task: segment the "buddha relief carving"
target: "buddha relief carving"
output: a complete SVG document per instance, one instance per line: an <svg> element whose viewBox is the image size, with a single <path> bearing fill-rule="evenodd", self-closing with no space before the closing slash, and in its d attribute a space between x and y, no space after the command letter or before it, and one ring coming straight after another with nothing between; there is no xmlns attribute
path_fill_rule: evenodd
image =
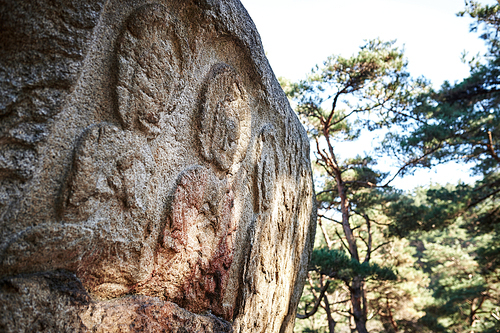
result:
<svg viewBox="0 0 500 333"><path fill-rule="evenodd" d="M197 313L209 310L220 316L225 316L228 311L221 302L233 258L233 234L235 229L232 223L232 212L234 196L231 187L226 178L220 179L208 168L199 165L195 165L181 172L169 200L169 207L163 232L161 236L161 246L157 254L155 269L152 278L139 286L137 290L141 293L156 294L161 297L174 302L187 309Z"/></svg>
<svg viewBox="0 0 500 333"><path fill-rule="evenodd" d="M6 249L6 263L11 259L13 267L22 260L18 250L22 246L27 257L41 251L34 235L58 235L65 240L55 247L66 253L62 258L45 258L41 256L36 260L43 267L75 269L87 289L101 297L113 297L129 292L134 285L150 276L153 268L155 251L160 231L160 217L156 213L164 203L157 201L156 164L150 143L163 131L164 116L175 108L176 96L180 90L181 60L179 54L175 24L164 6L155 4L139 7L127 20L126 29L119 39L117 48L118 72L117 92L119 125L104 122L93 125L84 130L75 149L73 164L63 191L61 222L40 225L22 232ZM78 232L68 232L64 229L71 230L80 225Z"/></svg>
<svg viewBox="0 0 500 333"><path fill-rule="evenodd" d="M118 104L120 117L124 130L136 130L149 138L154 138L161 133L165 114L171 113L175 107L182 85L181 77L183 56L181 50L178 30L179 23L168 12L167 8L159 4L149 4L138 9L129 19L117 51L119 75L117 89Z"/></svg>
<svg viewBox="0 0 500 333"><path fill-rule="evenodd" d="M257 213L261 213L265 212L271 208L273 200L275 196L275 191L277 175L277 170L279 170L277 144L274 127L270 124L266 124L260 131L255 147L256 155L255 177L254 180L255 209Z"/></svg>
<svg viewBox="0 0 500 333"><path fill-rule="evenodd" d="M127 20L127 27L120 41L117 54L119 68L117 90L119 116L123 129L107 124L101 124L87 130L75 155L75 163L69 186L65 219L79 220L92 225L95 230L94 243L99 244L99 251L88 249L77 272L95 293L104 295L128 292L132 286L150 276L154 262L153 255L159 234L160 222L154 213L159 203L156 199L154 175L156 166L149 142L161 134L164 123L164 115L171 112L175 106L175 95L179 90L180 83L181 61L177 47L175 24L164 6L154 4L141 7Z"/></svg>
<svg viewBox="0 0 500 333"><path fill-rule="evenodd" d="M241 80L235 69L224 63L218 63L212 67L203 89L201 109L199 138L202 146L202 154L205 159L215 163L222 171L227 171L233 164L238 163L245 157L250 136L251 114L248 103L248 96Z"/></svg>
<svg viewBox="0 0 500 333"><path fill-rule="evenodd" d="M7 91L0 99L0 179L0 276L4 287L0 292L0 326L16 330L89 331L127 331L290 332L314 235L313 192L310 171L308 139L267 63L255 27L238 0L216 1L116 1L86 0L23 2L7 0L0 7L7 10L0 25L9 29L0 38L6 42L0 56L0 91Z"/></svg>

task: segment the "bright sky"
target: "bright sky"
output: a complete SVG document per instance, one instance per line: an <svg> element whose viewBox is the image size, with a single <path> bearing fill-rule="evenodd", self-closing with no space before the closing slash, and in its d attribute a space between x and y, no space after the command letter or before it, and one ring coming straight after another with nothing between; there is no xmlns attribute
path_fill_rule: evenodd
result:
<svg viewBox="0 0 500 333"><path fill-rule="evenodd" d="M304 78L314 65L319 64L332 54L340 54L347 57L357 52L365 39L371 39L379 37L383 40L397 40L397 44L404 47L409 63L409 70L413 77L423 76L431 80L437 89L444 80L459 81L468 75L468 66L460 61L463 50L469 51L469 57L485 50L483 42L476 33L469 33L469 24L473 21L467 17L457 17L455 14L464 8L464 0L292 0L241 0L254 22L259 32L270 64L276 76L282 76L295 81ZM458 179L467 180L466 167L459 165L449 165L440 168L436 171L419 171L415 176L397 180L394 185L406 189L435 182L444 183L450 182L455 183ZM366 147L366 142L357 142L343 148L363 154ZM483 3L494 4L495 0L482 0Z"/></svg>
<svg viewBox="0 0 500 333"><path fill-rule="evenodd" d="M471 55L484 50L483 42L473 33L469 33L470 18L455 16L456 13L464 8L464 0L282 0L241 0L257 27L270 63L276 75L295 80L303 78L315 64L321 63L328 55L335 54L349 56L357 52L365 39L371 39L379 37L384 40L397 40L399 46L404 46L412 75L416 77L422 75L430 79L439 86L444 80L458 80L468 75L468 67L460 61L462 51L467 49ZM482 1L486 3L493 3L496 1Z"/></svg>

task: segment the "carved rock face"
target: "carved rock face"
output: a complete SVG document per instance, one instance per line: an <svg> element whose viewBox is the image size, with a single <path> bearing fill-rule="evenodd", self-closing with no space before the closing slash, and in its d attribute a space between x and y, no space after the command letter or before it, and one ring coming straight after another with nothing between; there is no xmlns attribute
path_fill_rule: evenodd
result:
<svg viewBox="0 0 500 333"><path fill-rule="evenodd" d="M267 63L255 27L238 1L160 1L148 5L138 1L108 1L104 7L100 2L82 0L62 3L50 1L18 5L14 0L0 3L4 17L0 39L0 208L0 312L0 331L40 330L42 326L59 331L113 331L124 325L130 331L270 332L291 331L314 236L314 216L308 140ZM27 302L40 309L49 301L61 314L35 314L23 305Z"/></svg>
<svg viewBox="0 0 500 333"><path fill-rule="evenodd" d="M212 67L203 91L202 98L199 139L202 147L202 153L206 160L215 162L219 168L225 171L229 170L232 165L241 161L245 156L250 137L251 127L251 114L248 103L248 96L239 76L229 65L222 63L218 63Z"/></svg>
<svg viewBox="0 0 500 333"><path fill-rule="evenodd" d="M180 78L182 71L182 53L179 48L180 38L177 29L178 22L170 16L166 7L158 4L144 6L136 10L128 19L126 28L119 42L117 55L118 61L118 81L117 90L119 113L122 123L126 129L141 131L147 136L154 137L162 133L162 115L166 112L171 113L176 101L176 93L180 88Z"/></svg>

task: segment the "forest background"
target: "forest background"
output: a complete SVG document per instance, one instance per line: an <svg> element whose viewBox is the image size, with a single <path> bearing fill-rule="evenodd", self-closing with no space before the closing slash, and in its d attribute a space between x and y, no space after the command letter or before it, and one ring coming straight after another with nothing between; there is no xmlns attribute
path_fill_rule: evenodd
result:
<svg viewBox="0 0 500 333"><path fill-rule="evenodd" d="M330 55L302 79L281 77L280 82L310 136L318 207L318 233L307 282L298 310L296 332L500 332L500 88L500 5L496 2L466 1L455 13L470 26L472 36L483 42L485 47L479 50L463 36L457 40L442 32L449 28L447 18L437 19L442 28L434 28L432 36L424 30L432 15L393 15L390 21L372 11L370 17L377 18L374 26L388 24L395 31L405 31L406 25L397 21L417 16L422 26L414 27L424 40L428 40L425 51L431 61L426 69L437 68L444 76L438 85L423 76L415 76L411 55L398 40L372 38L371 31L352 56ZM332 12L318 6L313 13L320 17L327 14L332 29L325 31L299 21L296 26L310 34L323 34L325 45L333 34L350 37L350 27L357 26L363 17L361 8L345 14L351 21L336 20L343 11ZM439 61L440 50L431 43L439 35L442 45L463 48L455 56L468 70L462 77L442 69L455 68L451 57ZM299 52L314 52L314 43L301 43L297 40L292 46ZM368 8L376 4L409 5L409 1L386 1L365 2ZM435 175L436 183L424 178L421 170L440 170ZM292 29L282 25L281 30L293 36ZM409 178L419 172L418 178Z"/></svg>

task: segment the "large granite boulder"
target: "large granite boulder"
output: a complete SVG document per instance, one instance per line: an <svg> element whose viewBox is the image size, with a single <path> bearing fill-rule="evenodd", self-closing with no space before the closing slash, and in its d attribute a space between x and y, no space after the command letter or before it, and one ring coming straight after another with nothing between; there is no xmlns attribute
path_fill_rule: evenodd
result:
<svg viewBox="0 0 500 333"><path fill-rule="evenodd" d="M236 0L160 0L153 2L134 0L50 0L28 1L0 0L0 328L2 332L42 331L53 332L291 332L314 237L315 225L308 139L267 63L257 31L242 5Z"/></svg>

